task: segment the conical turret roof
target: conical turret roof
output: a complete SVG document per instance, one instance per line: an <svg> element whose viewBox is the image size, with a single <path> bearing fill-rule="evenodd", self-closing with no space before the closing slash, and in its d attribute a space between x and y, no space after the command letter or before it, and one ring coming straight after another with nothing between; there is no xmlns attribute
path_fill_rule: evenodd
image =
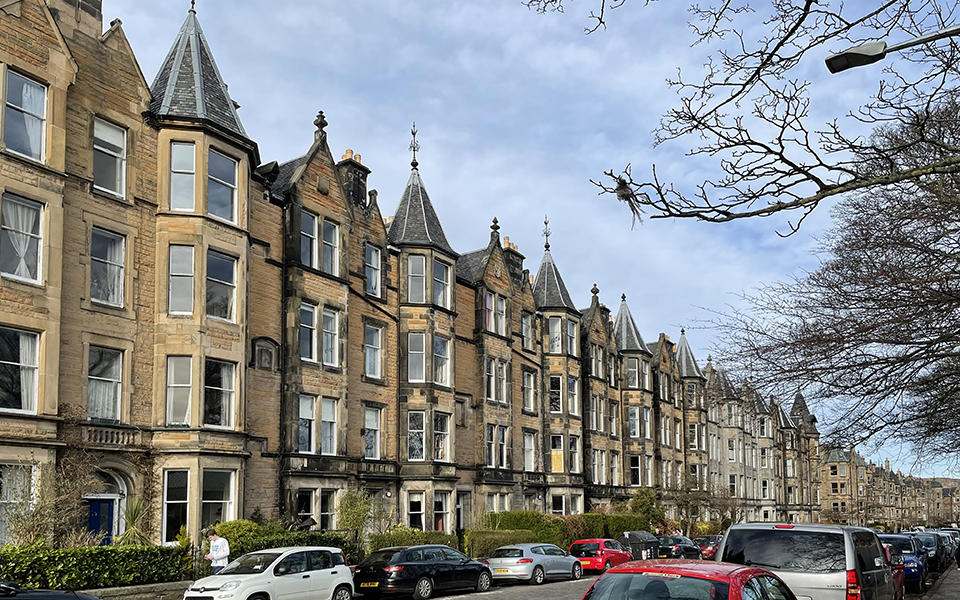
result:
<svg viewBox="0 0 960 600"><path fill-rule="evenodd" d="M704 379L706 378L698 365L687 340L685 336L685 331L682 329L676 352L679 369L681 378L696 377Z"/></svg>
<svg viewBox="0 0 960 600"><path fill-rule="evenodd" d="M614 332L618 350L623 351L640 351L645 353L649 352L635 323L626 301L626 296L622 295L620 307L614 321Z"/></svg>
<svg viewBox="0 0 960 600"><path fill-rule="evenodd" d="M205 121L243 138L247 137L227 88L220 74L211 51L197 19L196 12L191 8L151 87L152 100L150 110L155 116Z"/></svg>
<svg viewBox="0 0 960 600"><path fill-rule="evenodd" d="M420 176L418 168L414 166L388 233L388 238L393 245L413 245L434 247L454 256L457 256L447 241L439 220Z"/></svg>
<svg viewBox="0 0 960 600"><path fill-rule="evenodd" d="M565 308L575 312L579 312L572 301L565 285L561 277L548 247L547 246L535 280L533 292L537 308Z"/></svg>

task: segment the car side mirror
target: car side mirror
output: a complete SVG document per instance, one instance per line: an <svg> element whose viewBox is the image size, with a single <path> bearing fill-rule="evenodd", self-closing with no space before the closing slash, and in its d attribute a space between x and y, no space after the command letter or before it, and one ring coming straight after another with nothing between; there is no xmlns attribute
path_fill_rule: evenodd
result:
<svg viewBox="0 0 960 600"><path fill-rule="evenodd" d="M279 565L281 566L276 567L275 572L274 570L275 575L280 576L285 575L289 573L289 569L288 567L284 565Z"/></svg>

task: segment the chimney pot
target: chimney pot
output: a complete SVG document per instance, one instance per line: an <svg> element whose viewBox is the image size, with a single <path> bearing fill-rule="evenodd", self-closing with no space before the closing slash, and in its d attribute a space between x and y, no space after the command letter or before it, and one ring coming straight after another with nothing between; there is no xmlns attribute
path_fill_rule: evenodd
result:
<svg viewBox="0 0 960 600"><path fill-rule="evenodd" d="M353 158L356 162L361 163L361 155L359 154L355 154L353 157Z"/></svg>
<svg viewBox="0 0 960 600"><path fill-rule="evenodd" d="M353 150L348 148L349 149L346 149L342 157L344 160L353 158L354 154Z"/></svg>

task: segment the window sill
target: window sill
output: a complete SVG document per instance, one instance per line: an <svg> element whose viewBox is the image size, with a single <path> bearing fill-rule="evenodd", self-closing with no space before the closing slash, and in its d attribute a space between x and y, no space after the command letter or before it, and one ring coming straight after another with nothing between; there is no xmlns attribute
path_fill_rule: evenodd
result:
<svg viewBox="0 0 960 600"><path fill-rule="evenodd" d="M227 225L233 228L239 228L239 224L237 223L236 219L232 220L226 219L222 217L212 214L208 212L204 216L214 222L222 224Z"/></svg>
<svg viewBox="0 0 960 600"><path fill-rule="evenodd" d="M92 308L103 309L110 311L116 311L118 312L127 310L123 304L113 304L95 299L90 298L90 303Z"/></svg>
<svg viewBox="0 0 960 600"><path fill-rule="evenodd" d="M538 416L538 412L535 410L528 409L526 408L522 408L521 411L522 414L528 416L534 416L534 417Z"/></svg>
<svg viewBox="0 0 960 600"><path fill-rule="evenodd" d="M234 325L238 325L237 321L213 315L207 314L206 317L212 321L227 324Z"/></svg>
<svg viewBox="0 0 960 600"><path fill-rule="evenodd" d="M387 386L388 384L387 379L380 377L373 377L365 374L361 376L361 381L368 384L382 386Z"/></svg>
<svg viewBox="0 0 960 600"><path fill-rule="evenodd" d="M16 276L12 274L2 273L0 276L3 279L12 282L36 288L43 288L46 286L39 280L32 280Z"/></svg>
<svg viewBox="0 0 960 600"><path fill-rule="evenodd" d="M111 200L120 202L127 205L131 205L131 202L128 201L125 194L116 192L96 186L96 184L91 184L90 192L94 195L106 198Z"/></svg>
<svg viewBox="0 0 960 600"><path fill-rule="evenodd" d="M227 426L221 425L210 424L204 423L201 428L204 430L220 431L225 432L232 432L236 431L235 426L225 425Z"/></svg>
<svg viewBox="0 0 960 600"><path fill-rule="evenodd" d="M341 366L330 364L324 363L320 366L322 366L323 371L332 373L337 374L342 374L343 370Z"/></svg>
<svg viewBox="0 0 960 600"><path fill-rule="evenodd" d="M30 416L39 416L36 410L19 409L7 408L0 408L0 416L5 415Z"/></svg>

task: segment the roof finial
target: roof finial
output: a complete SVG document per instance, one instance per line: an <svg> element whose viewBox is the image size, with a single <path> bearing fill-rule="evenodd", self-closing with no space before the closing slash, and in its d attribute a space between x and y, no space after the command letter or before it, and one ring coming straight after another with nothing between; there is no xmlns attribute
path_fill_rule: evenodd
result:
<svg viewBox="0 0 960 600"><path fill-rule="evenodd" d="M545 227L543 231L543 234L545 238L545 242L544 246L546 251L549 251L550 247L549 240L549 236L551 235L551 231L549 227L549 219L547 215L545 215L544 223Z"/></svg>
<svg viewBox="0 0 960 600"><path fill-rule="evenodd" d="M593 296L597 296L599 292L599 289L596 283L594 283L591 289L591 292Z"/></svg>
<svg viewBox="0 0 960 600"><path fill-rule="evenodd" d="M190 12L195 14L195 0L191 0L190 5Z"/></svg>
<svg viewBox="0 0 960 600"><path fill-rule="evenodd" d="M499 231L500 227L498 223L498 220L495 216L492 221L491 230L495 232Z"/></svg>
<svg viewBox="0 0 960 600"><path fill-rule="evenodd" d="M685 328L682 327L681 330L681 336L685 335Z"/></svg>
<svg viewBox="0 0 960 600"><path fill-rule="evenodd" d="M420 150L420 146L416 138L418 131L414 121L412 127L410 131L412 138L411 142L409 146L409 150L411 150L413 155L411 165L413 169L418 169L418 162L416 158L416 153Z"/></svg>
<svg viewBox="0 0 960 600"><path fill-rule="evenodd" d="M621 297L622 302L625 302L626 300L626 296L624 292Z"/></svg>
<svg viewBox="0 0 960 600"><path fill-rule="evenodd" d="M327 121L322 110L319 110L313 123L316 127L315 135L315 139L318 139L325 134L324 128L328 125Z"/></svg>

